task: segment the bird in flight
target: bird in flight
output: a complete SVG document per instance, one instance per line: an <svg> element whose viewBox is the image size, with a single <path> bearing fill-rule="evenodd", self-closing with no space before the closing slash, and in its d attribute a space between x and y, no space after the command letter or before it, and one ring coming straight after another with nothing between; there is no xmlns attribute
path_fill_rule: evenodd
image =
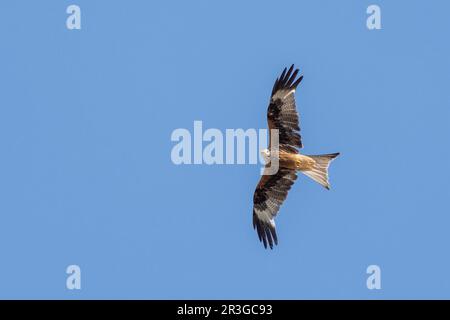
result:
<svg viewBox="0 0 450 320"><path fill-rule="evenodd" d="M298 150L303 147L299 125L299 117L296 109L294 93L304 76L297 77L299 70L294 70L294 64L289 69L285 68L279 78L277 78L274 84L267 112L268 127L270 131L269 148L261 151L266 163L263 173L254 193L253 202L253 226L256 230L260 241L263 242L265 248L278 244L274 220L291 187L297 178L297 172L301 172L326 188L330 188L328 177L328 168L331 161L337 157L339 153L316 155L301 155ZM272 132L273 128L278 130L278 148L272 145ZM275 174L270 171L271 163L278 161L278 169Z"/></svg>

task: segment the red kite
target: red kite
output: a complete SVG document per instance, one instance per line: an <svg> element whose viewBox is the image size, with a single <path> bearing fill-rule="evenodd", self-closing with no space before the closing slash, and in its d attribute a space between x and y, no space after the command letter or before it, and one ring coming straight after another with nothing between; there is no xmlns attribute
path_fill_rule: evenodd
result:
<svg viewBox="0 0 450 320"><path fill-rule="evenodd" d="M319 155L301 155L298 150L303 146L300 134L299 119L296 109L294 94L303 77L296 78L299 71L297 68L293 73L294 64L287 71L286 67L279 78L275 81L267 113L267 118L269 130L278 129L278 151L272 150L272 139L269 139L269 148L261 151L266 163L264 171L254 193L253 202L253 226L257 231L259 239L263 243L265 248L269 245L271 249L278 243L274 219L278 212L297 176L297 171L301 172L328 189L330 185L328 179L328 168L331 161L339 155L338 153ZM274 174L268 174L271 162L275 157L278 161L278 171Z"/></svg>

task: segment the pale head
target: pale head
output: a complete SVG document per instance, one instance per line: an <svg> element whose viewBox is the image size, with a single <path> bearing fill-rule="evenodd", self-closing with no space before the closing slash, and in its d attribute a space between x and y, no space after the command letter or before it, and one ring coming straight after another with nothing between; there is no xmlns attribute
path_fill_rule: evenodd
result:
<svg viewBox="0 0 450 320"><path fill-rule="evenodd" d="M267 149L261 149L260 151L261 155L265 162L265 163L269 163L270 161L270 151Z"/></svg>

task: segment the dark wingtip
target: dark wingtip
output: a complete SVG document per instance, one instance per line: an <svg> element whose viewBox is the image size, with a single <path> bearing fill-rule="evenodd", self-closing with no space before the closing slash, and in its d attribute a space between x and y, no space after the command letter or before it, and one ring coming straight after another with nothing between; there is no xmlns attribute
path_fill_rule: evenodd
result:
<svg viewBox="0 0 450 320"><path fill-rule="evenodd" d="M294 70L294 64L293 64L288 68L290 69L284 68L280 76L275 82L272 91L272 95L274 95L277 90L282 89L296 89L298 85L299 85L303 78L303 75L301 76L297 79L296 78L299 72L299 68Z"/></svg>
<svg viewBox="0 0 450 320"><path fill-rule="evenodd" d="M265 237L263 235L262 237L265 250L266 248L267 250L267 241Z"/></svg>
<svg viewBox="0 0 450 320"><path fill-rule="evenodd" d="M275 245L278 245L278 241L276 231L277 230L273 229L273 233L272 234L274 241Z"/></svg>
<svg viewBox="0 0 450 320"><path fill-rule="evenodd" d="M276 232L276 229L272 226L258 219L258 218L255 213L253 219L253 226L254 228L257 232L259 240L263 243L265 250L269 247L273 250L274 245L278 245L278 240Z"/></svg>
<svg viewBox="0 0 450 320"><path fill-rule="evenodd" d="M303 79L303 75L301 76L293 83L291 87L294 89L298 88L297 87Z"/></svg>
<svg viewBox="0 0 450 320"><path fill-rule="evenodd" d="M292 74L288 80L286 84L286 87L291 87L291 86L295 79L299 71L299 69L295 69L295 70Z"/></svg>
<svg viewBox="0 0 450 320"><path fill-rule="evenodd" d="M284 68L281 75L280 74L279 83L282 83L287 70L287 68Z"/></svg>

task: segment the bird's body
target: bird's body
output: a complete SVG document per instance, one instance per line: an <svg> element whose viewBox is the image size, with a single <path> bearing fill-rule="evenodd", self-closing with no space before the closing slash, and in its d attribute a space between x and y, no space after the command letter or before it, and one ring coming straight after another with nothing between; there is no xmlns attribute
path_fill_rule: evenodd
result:
<svg viewBox="0 0 450 320"><path fill-rule="evenodd" d="M297 172L301 172L328 189L330 188L328 180L328 168L331 161L339 155L338 153L319 155L303 155L297 150L303 146L300 134L298 115L296 108L294 94L303 77L296 79L299 69L293 71L293 64L289 70L285 69L281 75L275 82L267 113L268 126L271 131L275 129L278 133L277 145L272 145L272 138L269 142L269 148L261 151L266 163L266 168L256 188L253 199L253 225L257 232L260 240L266 248L278 243L274 218L277 214L281 205L286 198L289 190L297 178ZM270 170L272 162L277 162L278 170L274 173Z"/></svg>
<svg viewBox="0 0 450 320"><path fill-rule="evenodd" d="M309 156L304 155L300 154L292 153L281 150L277 152L271 152L268 148L261 151L264 155L268 155L265 157L267 164L270 164L272 156L278 158L279 163L279 167L291 169L300 171L304 170L308 170L312 169L315 163L314 159Z"/></svg>

